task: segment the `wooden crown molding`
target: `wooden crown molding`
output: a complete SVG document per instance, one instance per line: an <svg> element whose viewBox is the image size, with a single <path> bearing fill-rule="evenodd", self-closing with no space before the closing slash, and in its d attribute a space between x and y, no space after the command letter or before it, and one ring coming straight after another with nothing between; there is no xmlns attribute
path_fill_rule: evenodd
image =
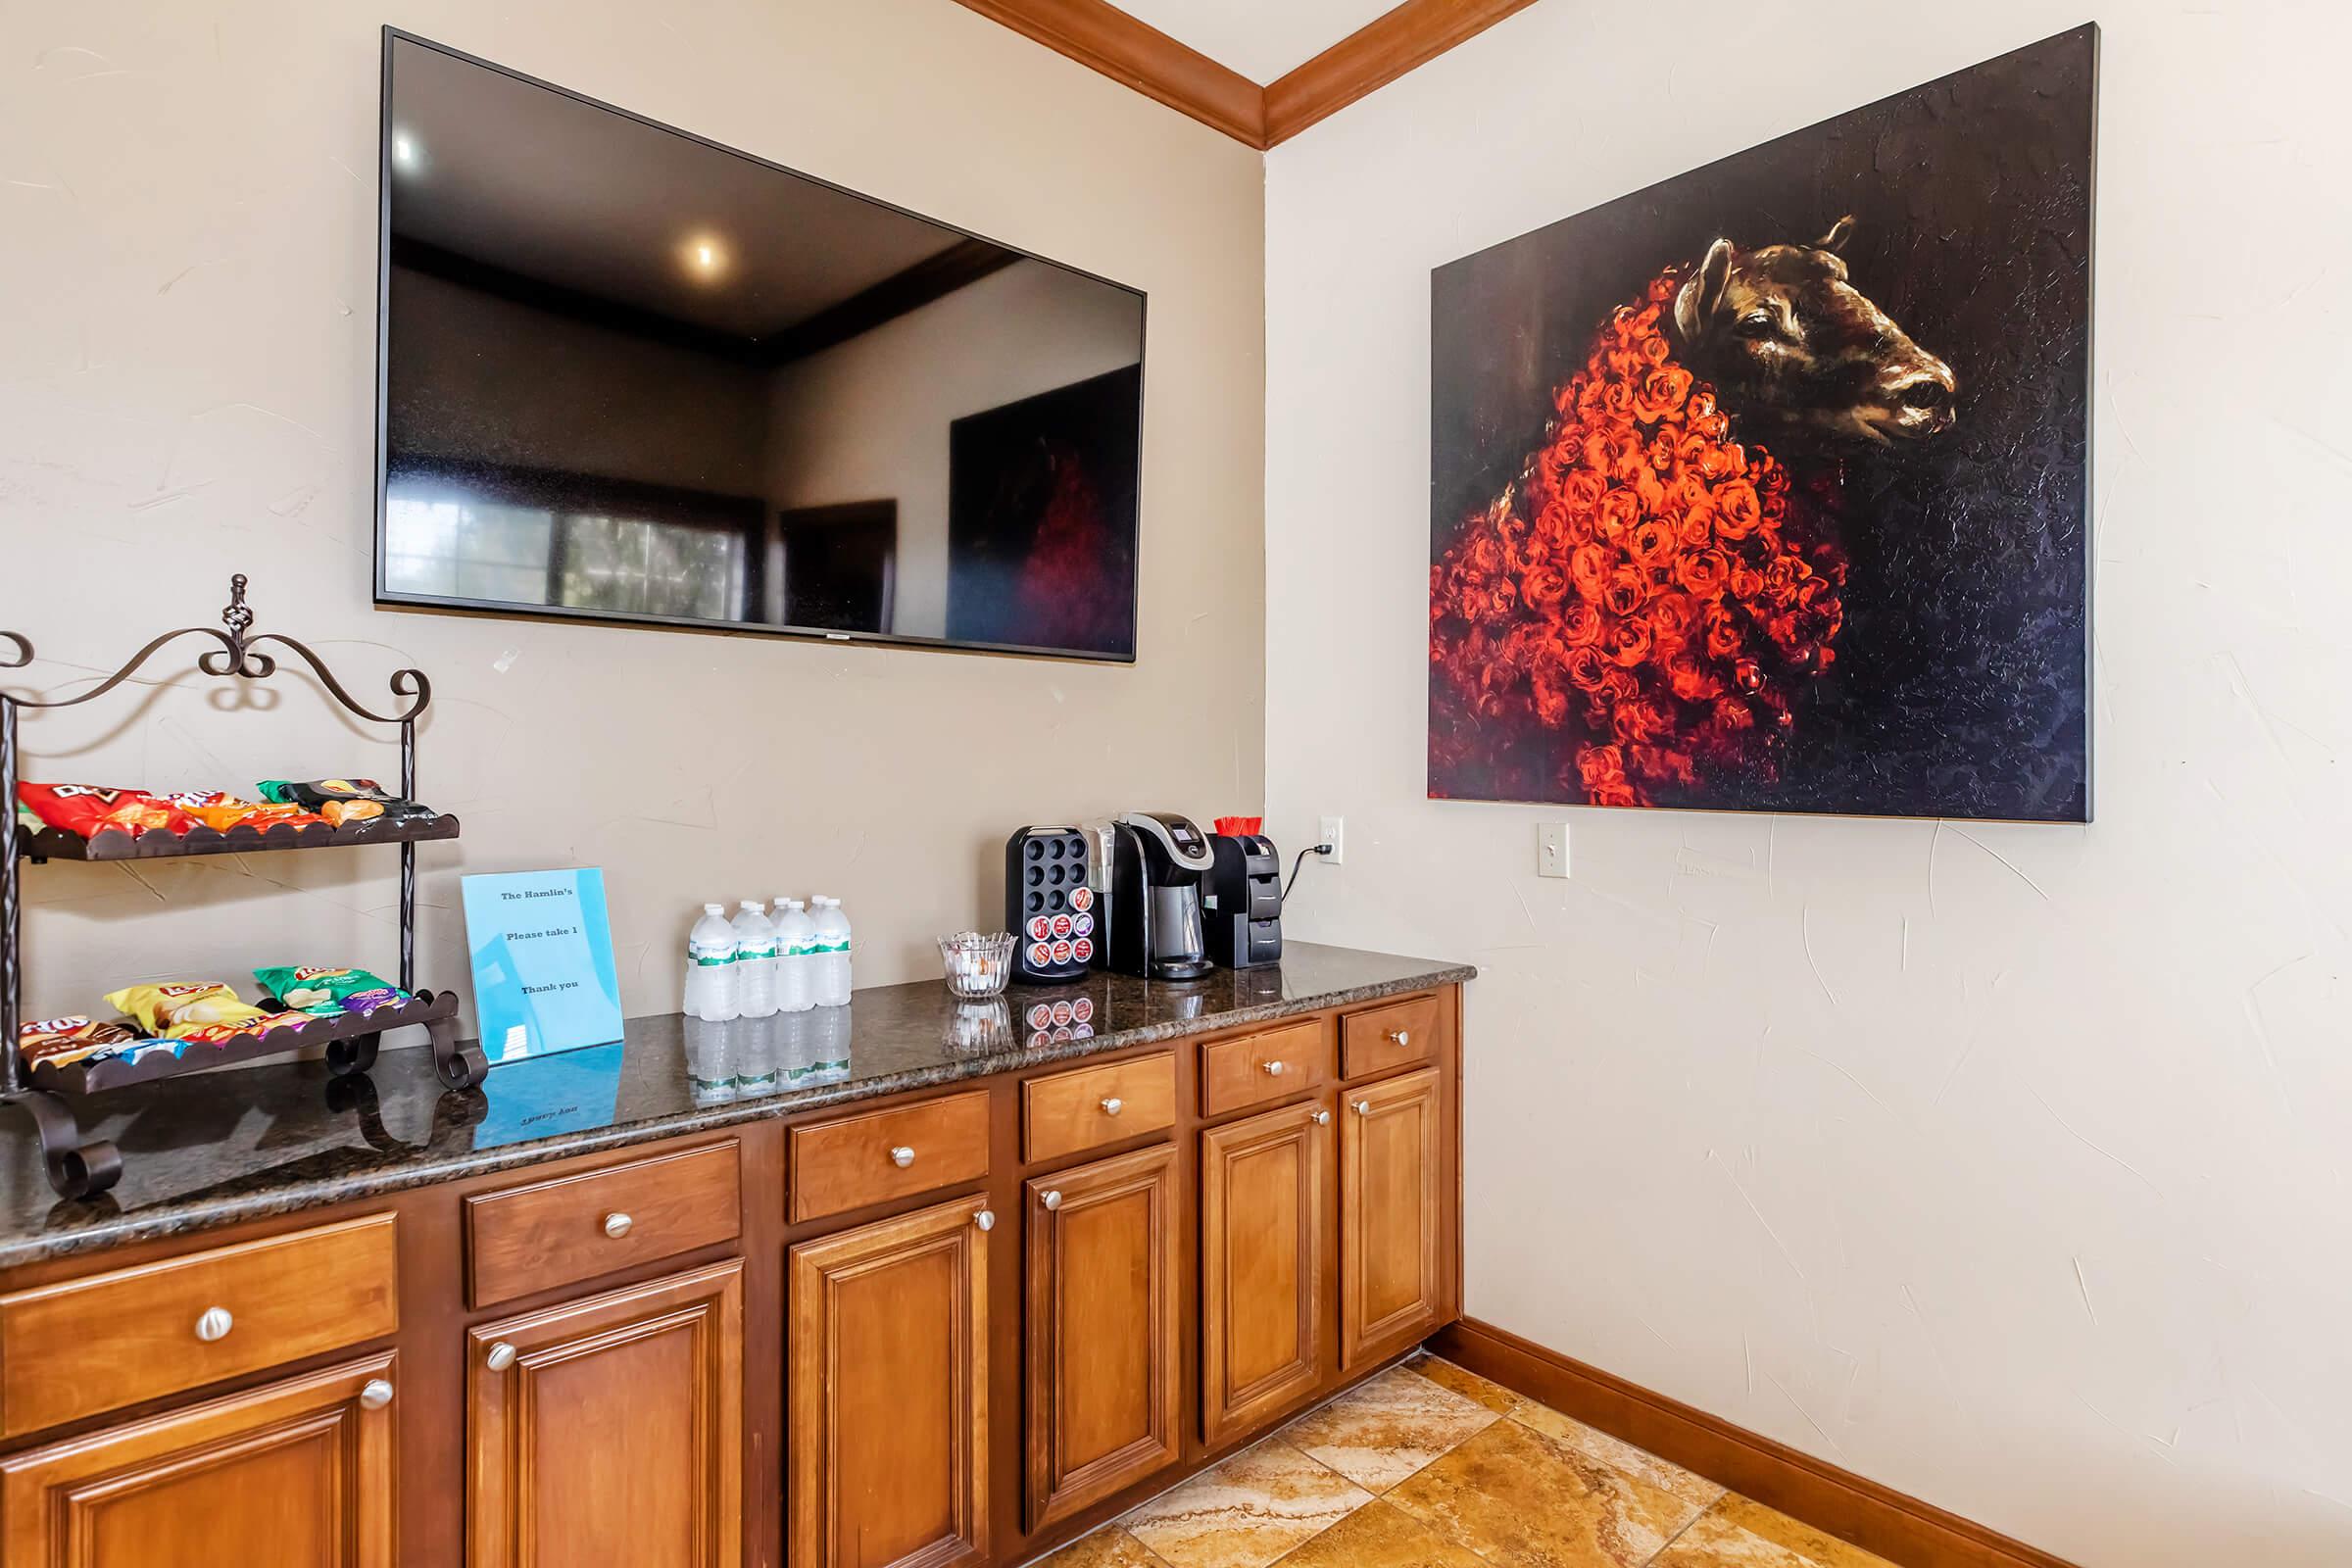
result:
<svg viewBox="0 0 2352 1568"><path fill-rule="evenodd" d="M1515 1392L1858 1546L1912 1568L2073 1568L2066 1561L1981 1525L1484 1322L1465 1318L1440 1331L1428 1346L1432 1351Z"/></svg>
<svg viewBox="0 0 2352 1568"><path fill-rule="evenodd" d="M1533 3L1529 0L1408 0L1264 87L1101 0L958 0L964 6L1256 149L1269 149Z"/></svg>
<svg viewBox="0 0 2352 1568"><path fill-rule="evenodd" d="M964 6L1254 148L1266 148L1263 87L1102 0L958 0Z"/></svg>

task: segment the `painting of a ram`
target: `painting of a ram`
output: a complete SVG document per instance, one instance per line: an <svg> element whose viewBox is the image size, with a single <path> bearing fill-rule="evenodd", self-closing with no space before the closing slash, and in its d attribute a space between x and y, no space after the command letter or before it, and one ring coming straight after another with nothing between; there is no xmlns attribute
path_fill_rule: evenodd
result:
<svg viewBox="0 0 2352 1568"><path fill-rule="evenodd" d="M1430 580L1430 793L1437 797L1650 807L2087 820L2087 662L2089 254L2096 30L2085 26L1508 241L1433 273L1433 515Z"/></svg>

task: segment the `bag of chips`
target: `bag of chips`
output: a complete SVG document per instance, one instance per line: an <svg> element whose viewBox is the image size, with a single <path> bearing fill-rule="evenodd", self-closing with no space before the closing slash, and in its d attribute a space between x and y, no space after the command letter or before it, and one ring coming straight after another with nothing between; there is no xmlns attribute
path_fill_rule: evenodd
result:
<svg viewBox="0 0 2352 1568"><path fill-rule="evenodd" d="M257 969L254 976L263 989L290 1008L297 1008L316 1016L332 1017L351 1012L366 1013L387 1005L396 1005L412 1000L409 994L364 969L346 967L285 966Z"/></svg>
<svg viewBox="0 0 2352 1568"><path fill-rule="evenodd" d="M264 780L258 787L265 801L288 803L322 812L329 821L383 820L398 823L430 820L438 814L430 808L391 795L373 780L357 778L334 778L310 781Z"/></svg>
<svg viewBox="0 0 2352 1568"><path fill-rule="evenodd" d="M89 838L111 829L135 837L150 831L183 833L196 824L194 818L166 801L139 790L75 784L53 785L24 783L19 785L19 800L44 824Z"/></svg>
<svg viewBox="0 0 2352 1568"><path fill-rule="evenodd" d="M96 1021L84 1016L71 1016L57 1019L26 1023L20 1026L19 1039L23 1058L28 1067L43 1061L60 1067L137 1041L138 1037L117 1024Z"/></svg>
<svg viewBox="0 0 2352 1568"><path fill-rule="evenodd" d="M172 1038L183 1046L190 1044L219 1044L227 1042L241 1035L265 1035L279 1028L298 1027L312 1021L308 1014L294 1011L266 1012L254 1007L250 1018L187 1026L172 1030Z"/></svg>
<svg viewBox="0 0 2352 1568"><path fill-rule="evenodd" d="M208 827L224 832L233 826L246 825L261 829L283 822L297 826L325 821L320 814L290 804L249 802L218 791L177 793L164 798L169 804L184 811Z"/></svg>
<svg viewBox="0 0 2352 1568"><path fill-rule="evenodd" d="M225 1023L247 1024L266 1015L263 1009L241 1002L227 985L218 982L135 985L108 994L106 1004L134 1018L148 1033L176 1039L197 1028Z"/></svg>

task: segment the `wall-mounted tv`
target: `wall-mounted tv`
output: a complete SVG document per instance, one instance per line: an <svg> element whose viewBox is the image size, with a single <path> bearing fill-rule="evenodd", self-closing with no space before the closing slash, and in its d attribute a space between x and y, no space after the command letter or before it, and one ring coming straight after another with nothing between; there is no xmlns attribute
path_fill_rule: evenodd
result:
<svg viewBox="0 0 2352 1568"><path fill-rule="evenodd" d="M387 27L384 48L375 596L378 603L1132 661L1135 656L1145 295Z"/></svg>

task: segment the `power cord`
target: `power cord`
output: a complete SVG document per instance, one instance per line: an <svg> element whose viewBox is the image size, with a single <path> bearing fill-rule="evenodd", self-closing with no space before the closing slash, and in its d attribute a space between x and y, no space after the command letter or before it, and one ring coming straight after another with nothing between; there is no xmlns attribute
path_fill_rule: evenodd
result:
<svg viewBox="0 0 2352 1568"><path fill-rule="evenodd" d="M1327 856L1332 852L1332 847L1328 842L1301 850L1295 858L1293 869L1283 887L1278 902L1278 907L1285 905L1302 867L1303 861L1308 855Z"/></svg>

